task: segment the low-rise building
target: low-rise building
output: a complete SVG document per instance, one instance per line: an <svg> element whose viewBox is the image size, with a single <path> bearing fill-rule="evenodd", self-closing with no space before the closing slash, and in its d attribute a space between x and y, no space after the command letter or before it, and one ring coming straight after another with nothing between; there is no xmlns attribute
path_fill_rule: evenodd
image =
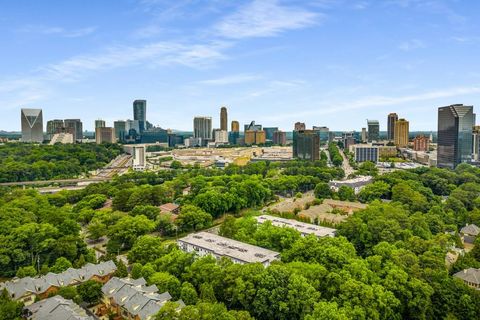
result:
<svg viewBox="0 0 480 320"><path fill-rule="evenodd" d="M167 213L178 214L180 210L180 206L176 204L172 203L167 203L159 206L161 212Z"/></svg>
<svg viewBox="0 0 480 320"><path fill-rule="evenodd" d="M473 244L480 233L480 228L474 224L468 224L460 230L460 234L463 242L466 243Z"/></svg>
<svg viewBox="0 0 480 320"><path fill-rule="evenodd" d="M464 281L464 283L471 287L475 289L480 290L480 269L470 268L457 272L453 276L460 279Z"/></svg>
<svg viewBox="0 0 480 320"><path fill-rule="evenodd" d="M70 144L74 143L74 138L73 134L69 133L57 133L53 135L50 142L48 143L51 145L53 145L57 143L64 144Z"/></svg>
<svg viewBox="0 0 480 320"><path fill-rule="evenodd" d="M285 227L292 228L299 232L303 237L312 234L319 238L326 237L326 236L333 237L336 235L336 229L325 227L320 226L312 224L284 218L267 215L262 215L255 218L260 225L268 221L274 226L279 227Z"/></svg>
<svg viewBox="0 0 480 320"><path fill-rule="evenodd" d="M430 143L430 138L422 135L418 135L420 136L416 136L413 140L413 150L418 151L422 151L426 152L429 151Z"/></svg>
<svg viewBox="0 0 480 320"><path fill-rule="evenodd" d="M200 232L198 233L190 234L185 237L178 240L178 244L181 249L186 252L194 252L200 256L211 255L218 259L225 257L230 259L235 263L243 264L252 263L261 263L265 266L269 266L271 262L279 259L280 253L270 250L220 236L215 234L204 232Z"/></svg>
<svg viewBox="0 0 480 320"><path fill-rule="evenodd" d="M397 155L397 147L395 146L378 146L379 152L379 157L382 158L389 158L396 157Z"/></svg>
<svg viewBox="0 0 480 320"><path fill-rule="evenodd" d="M103 283L107 282L116 270L116 266L112 260L97 264L88 263L81 268L77 269L70 268L60 274L50 273L37 278L27 277L19 279L14 279L8 282L0 283L0 291L6 289L11 299L22 302L27 306L33 303L36 297L43 299L57 292L59 288L67 286L75 286L89 280L94 280Z"/></svg>
<svg viewBox="0 0 480 320"><path fill-rule="evenodd" d="M146 282L144 278L135 279L112 277L102 288L104 306L100 307L97 311L97 316L104 316L109 313L113 313L125 319L144 320L150 320L163 306L167 302L171 300L171 295L167 292L159 294L156 285L147 286ZM181 309L184 305L183 301L179 300L178 303Z"/></svg>
<svg viewBox="0 0 480 320"><path fill-rule="evenodd" d="M329 185L332 191L338 192L340 188L340 187L345 186L352 188L354 190L355 194L358 194L365 186L373 182L373 177L369 176L360 176L355 178L346 180L333 180L329 182Z"/></svg>
<svg viewBox="0 0 480 320"><path fill-rule="evenodd" d="M375 163L379 161L380 154L379 151L379 147L366 144L359 144L351 146L350 151L354 153L354 158L356 162L363 162L370 161Z"/></svg>
<svg viewBox="0 0 480 320"><path fill-rule="evenodd" d="M30 320L63 320L67 319L82 320L95 320L92 316L87 315L86 311L71 300L68 300L60 296L54 296L29 305L23 309L23 318Z"/></svg>

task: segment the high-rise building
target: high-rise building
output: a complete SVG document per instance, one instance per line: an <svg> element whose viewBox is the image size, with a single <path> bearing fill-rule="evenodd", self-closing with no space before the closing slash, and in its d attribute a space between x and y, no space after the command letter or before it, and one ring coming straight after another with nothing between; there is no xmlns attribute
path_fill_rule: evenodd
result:
<svg viewBox="0 0 480 320"><path fill-rule="evenodd" d="M473 148L472 152L473 160L478 162L480 159L480 126L475 126L473 127L472 138L472 148Z"/></svg>
<svg viewBox="0 0 480 320"><path fill-rule="evenodd" d="M274 132L278 131L280 129L277 127L264 127L263 129L265 132L266 136L266 140L270 140L273 141Z"/></svg>
<svg viewBox="0 0 480 320"><path fill-rule="evenodd" d="M133 103L133 108L134 120L138 120L139 122L139 133L142 133L147 128L146 113L146 107L147 101L145 100L135 100Z"/></svg>
<svg viewBox="0 0 480 320"><path fill-rule="evenodd" d="M395 136L395 124L397 120L398 122L398 115L395 113L391 113L388 115L387 126L387 140L393 141Z"/></svg>
<svg viewBox="0 0 480 320"><path fill-rule="evenodd" d="M282 146L286 145L286 132L282 131L275 131L273 134L273 143L278 145L282 145Z"/></svg>
<svg viewBox="0 0 480 320"><path fill-rule="evenodd" d="M95 130L95 134L96 142L97 144L106 143L115 143L116 141L115 132L114 128L110 127L97 127Z"/></svg>
<svg viewBox="0 0 480 320"><path fill-rule="evenodd" d="M252 120L250 124L245 124L244 127L244 132L249 131L262 131L262 125L254 123L256 122Z"/></svg>
<svg viewBox="0 0 480 320"><path fill-rule="evenodd" d="M21 117L22 139L23 142L37 142L41 143L44 139L43 134L43 118L42 109L33 109L21 108Z"/></svg>
<svg viewBox="0 0 480 320"><path fill-rule="evenodd" d="M294 131L302 131L306 130L306 126L305 123L297 122L296 122L294 126Z"/></svg>
<svg viewBox="0 0 480 320"><path fill-rule="evenodd" d="M368 132L368 142L377 141L379 141L379 121L377 120L367 120Z"/></svg>
<svg viewBox="0 0 480 320"><path fill-rule="evenodd" d="M97 128L101 128L106 127L106 124L104 120L98 119L99 120L95 120L95 129Z"/></svg>
<svg viewBox="0 0 480 320"><path fill-rule="evenodd" d="M368 135L367 130L366 128L362 128L361 135L361 141L362 143L366 143L368 140Z"/></svg>
<svg viewBox="0 0 480 320"><path fill-rule="evenodd" d="M147 130L144 131L141 135L141 143L168 143L168 131L159 127L154 127L154 128Z"/></svg>
<svg viewBox="0 0 480 320"><path fill-rule="evenodd" d="M293 146L293 157L298 159L314 161L320 159L320 140L319 136L316 131L312 130L302 130L298 131L296 130L294 135Z"/></svg>
<svg viewBox="0 0 480 320"><path fill-rule="evenodd" d="M220 130L224 131L228 131L228 122L227 109L226 107L222 107L220 113Z"/></svg>
<svg viewBox="0 0 480 320"><path fill-rule="evenodd" d="M216 130L214 135L215 143L224 144L229 142L229 136L227 131L225 130Z"/></svg>
<svg viewBox="0 0 480 320"><path fill-rule="evenodd" d="M473 106L466 106L462 103L438 108L438 130L437 153L437 167L454 169L459 164L465 162L470 162L472 159L472 134L474 123Z"/></svg>
<svg viewBox="0 0 480 320"><path fill-rule="evenodd" d="M194 137L197 138L201 138L204 142L204 143L208 141L208 140L212 140L212 118L210 117L201 117L199 116L194 118Z"/></svg>
<svg viewBox="0 0 480 320"><path fill-rule="evenodd" d="M53 119L55 120L51 120L47 121L47 140L51 140L54 134L59 133L64 126L64 121L60 119Z"/></svg>
<svg viewBox="0 0 480 320"><path fill-rule="evenodd" d="M239 126L239 122L234 120L234 121L231 122L231 131L235 132L239 132L240 131L239 128L240 124Z"/></svg>
<svg viewBox="0 0 480 320"><path fill-rule="evenodd" d="M83 125L80 119L65 119L64 121L64 125L67 130L73 132L73 141L76 142L80 142L83 138Z"/></svg>
<svg viewBox="0 0 480 320"><path fill-rule="evenodd" d="M117 120L119 121L114 121L114 125L115 135L117 140L122 142L124 141L127 134L127 125L126 121L122 120Z"/></svg>
<svg viewBox="0 0 480 320"><path fill-rule="evenodd" d="M253 145L264 144L266 140L266 138L265 131L261 130L246 130L245 133L244 143L247 145Z"/></svg>
<svg viewBox="0 0 480 320"><path fill-rule="evenodd" d="M429 137L427 137L422 135L418 135L420 136L416 136L413 140L413 149L416 151L425 151L423 152L429 151L430 140Z"/></svg>
<svg viewBox="0 0 480 320"><path fill-rule="evenodd" d="M130 134L131 130L134 130L136 134L138 134L140 133L140 129L139 122L138 120L133 120L130 119L126 120L126 130L127 134Z"/></svg>
<svg viewBox="0 0 480 320"><path fill-rule="evenodd" d="M409 122L404 119L400 119L395 122L394 129L394 143L397 147L402 148L404 148L408 146L409 136Z"/></svg>
<svg viewBox="0 0 480 320"><path fill-rule="evenodd" d="M330 142L333 140L333 132L330 132L329 128L325 126L313 126L312 130L316 131L319 136L320 140L320 143L323 144Z"/></svg>

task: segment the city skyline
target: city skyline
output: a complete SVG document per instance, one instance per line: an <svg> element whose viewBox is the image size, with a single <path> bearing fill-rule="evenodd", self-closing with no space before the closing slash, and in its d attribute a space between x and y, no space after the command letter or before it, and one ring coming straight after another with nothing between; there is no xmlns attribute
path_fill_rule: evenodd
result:
<svg viewBox="0 0 480 320"><path fill-rule="evenodd" d="M108 122L131 117L131 100L147 99L150 123L166 128L189 130L191 126L189 119L199 114L211 115L215 128L219 122L218 107L228 105L230 117L244 123L254 120L267 126L277 126L283 130L290 130L292 122L308 120L308 126L327 126L334 130L361 130L366 118L380 120L380 130L385 131L384 113L397 112L411 121L411 130L436 130L436 118L431 116L438 107L456 103L475 105L480 97L480 78L476 58L480 43L474 23L480 4L455 2L444 0L434 1L314 1L310 2L273 0L228 2L216 1L206 5L196 1L181 1L175 4L156 0L142 0L106 1L85 6L79 0L46 4L30 1L3 3L0 7L5 14L0 21L1 41L8 44L9 50L1 52L0 109L5 115L0 121L0 130L20 131L16 115L19 108L42 108L45 119L81 118L86 130L92 130L95 119L101 118ZM339 117L339 111L348 111L350 117Z"/></svg>

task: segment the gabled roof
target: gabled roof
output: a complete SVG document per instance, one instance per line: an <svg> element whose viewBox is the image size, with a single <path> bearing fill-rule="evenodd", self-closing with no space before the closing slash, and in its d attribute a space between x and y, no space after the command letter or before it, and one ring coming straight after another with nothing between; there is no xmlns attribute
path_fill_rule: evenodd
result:
<svg viewBox="0 0 480 320"><path fill-rule="evenodd" d="M480 285L480 269L470 268L469 269L465 269L454 274L454 278L455 277L462 279L463 281L475 284Z"/></svg>
<svg viewBox="0 0 480 320"><path fill-rule="evenodd" d="M94 318L87 315L86 311L76 304L71 300L67 300L60 296L55 296L50 298L45 299L31 305L25 308L31 316L31 319L36 320L93 320Z"/></svg>
<svg viewBox="0 0 480 320"><path fill-rule="evenodd" d="M467 225L460 230L460 233L470 235L475 236L479 235L480 231L480 228L474 224L471 224Z"/></svg>
<svg viewBox="0 0 480 320"><path fill-rule="evenodd" d="M40 294L46 291L51 287L61 287L83 282L90 279L94 276L102 277L116 271L116 266L112 260L95 265L90 263L79 269L70 268L60 274L50 273L40 277L36 278L27 277L19 279L18 278L4 283L0 283L0 290L5 288L13 299L17 299L29 293L36 294Z"/></svg>
<svg viewBox="0 0 480 320"><path fill-rule="evenodd" d="M171 300L171 296L167 291L161 294L157 293L158 289L155 285L149 286L146 285L146 281L142 278L136 280L128 278L122 278L113 277L101 288L104 295L111 298L119 305L126 309L129 313L142 319L147 319L157 313L166 302ZM180 305L182 306L184 302L179 301Z"/></svg>

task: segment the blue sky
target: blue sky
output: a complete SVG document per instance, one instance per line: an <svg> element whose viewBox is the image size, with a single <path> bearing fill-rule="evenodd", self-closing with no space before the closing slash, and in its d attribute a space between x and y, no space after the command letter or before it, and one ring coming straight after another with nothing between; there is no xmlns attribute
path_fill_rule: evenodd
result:
<svg viewBox="0 0 480 320"><path fill-rule="evenodd" d="M147 99L147 117L150 122L165 128L192 130L193 115L206 115L214 117L214 127L219 127L219 110L222 105L228 106L229 120L239 120L242 124L255 120L265 126L275 126L292 131L294 121L305 121L308 127L325 125L334 130L361 130L367 119L380 119L381 130L385 130L387 113L394 112L409 120L411 130L436 130L436 107L453 103L476 104L480 101L480 0L311 0L299 1L277 0L44 0L2 0L0 8L0 130L20 130L20 107L43 108L44 121L56 118L82 118L85 129L92 129L95 118L103 118L111 125L114 120L132 118L132 100Z"/></svg>

